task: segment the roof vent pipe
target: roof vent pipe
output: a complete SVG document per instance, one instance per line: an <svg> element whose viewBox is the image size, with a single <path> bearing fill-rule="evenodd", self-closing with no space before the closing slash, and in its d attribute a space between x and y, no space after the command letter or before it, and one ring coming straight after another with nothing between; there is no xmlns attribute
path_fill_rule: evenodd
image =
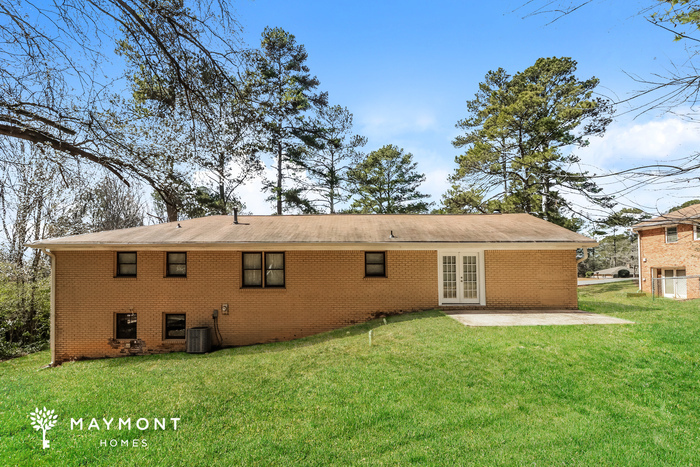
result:
<svg viewBox="0 0 700 467"><path fill-rule="evenodd" d="M394 234L393 233L393 229L392 231L391 229L389 238L395 238Z"/></svg>
<svg viewBox="0 0 700 467"><path fill-rule="evenodd" d="M180 223L178 223L176 228L179 228L177 229L181 228L181 227Z"/></svg>
<svg viewBox="0 0 700 467"><path fill-rule="evenodd" d="M233 208L234 212L234 219L233 224L238 224L238 212L237 207L235 207Z"/></svg>

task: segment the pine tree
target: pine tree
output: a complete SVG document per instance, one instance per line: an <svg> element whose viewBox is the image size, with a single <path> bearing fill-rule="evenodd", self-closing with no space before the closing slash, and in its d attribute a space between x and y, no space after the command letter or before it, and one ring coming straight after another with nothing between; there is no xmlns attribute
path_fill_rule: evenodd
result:
<svg viewBox="0 0 700 467"><path fill-rule="evenodd" d="M367 158L359 163L348 172L348 177L352 193L358 197L350 205L350 211L358 213L425 213L432 204L422 201L430 196L418 191L420 184L425 181L425 175L417 172L417 163L413 161L412 153L403 154L403 150L393 145L387 145L370 153Z"/></svg>
<svg viewBox="0 0 700 467"><path fill-rule="evenodd" d="M264 150L273 156L276 180L268 182L266 189L272 192L270 200L275 202L278 216L290 209L298 209L308 213L314 211L312 204L304 195L304 188L300 185L305 169L305 162L309 148L317 148L320 130L313 124L313 110L327 106L327 93L314 93L320 81L311 75L306 62L308 55L303 45L296 43L295 36L279 28L266 28L262 34L261 49L250 54L252 69L247 75L247 89L258 103L258 110L263 121L261 138Z"/></svg>
<svg viewBox="0 0 700 467"><path fill-rule="evenodd" d="M610 101L592 95L599 82L596 78L581 80L575 77L576 62L569 58L539 58L534 65L510 77L503 69L489 72L474 99L466 103L470 115L455 126L467 131L452 142L456 148L465 149L464 153L456 158L458 166L450 180L453 186L450 192L443 196L443 211L457 210L489 212L497 209L503 212L532 212L545 219L575 230L582 226L581 220L571 219L578 209L562 195L562 190L579 194L596 204L611 208L611 199L603 195L588 173L574 170L579 160L574 154L565 154L570 147L586 147L590 136L601 136L611 121L612 109Z"/></svg>

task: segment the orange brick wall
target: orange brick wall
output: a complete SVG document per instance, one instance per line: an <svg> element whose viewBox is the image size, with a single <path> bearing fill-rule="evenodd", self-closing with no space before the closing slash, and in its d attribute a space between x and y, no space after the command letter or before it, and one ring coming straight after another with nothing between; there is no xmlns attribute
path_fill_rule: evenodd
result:
<svg viewBox="0 0 700 467"><path fill-rule="evenodd" d="M651 280L651 268L660 269L667 268L676 269L685 268L687 275L700 275L700 241L693 240L693 225L678 225L678 241L674 243L665 243L665 227L640 231L640 258L646 258L646 262L641 261L641 285L644 292L651 293L652 289ZM700 298L700 279L688 279L687 286L688 298Z"/></svg>
<svg viewBox="0 0 700 467"><path fill-rule="evenodd" d="M222 303L229 303L230 315L219 314L219 325L225 346L251 344L293 339L365 321L382 314L438 307L437 251L387 251L387 278L364 278L364 251L285 251L285 289L241 289L241 251L188 251L188 278L165 278L165 253L157 251L138 251L138 278L114 278L116 253L107 251L57 251L56 255L55 334L56 362L82 357L100 357L184 350L184 340L163 340L164 313L186 313L186 327L212 325L212 310L221 308ZM577 308L575 251L485 251L485 260L487 308ZM137 313L137 341L115 341L115 313Z"/></svg>
<svg viewBox="0 0 700 467"><path fill-rule="evenodd" d="M577 277L576 254L575 250L551 251L547 250L529 251L514 251L493 250L484 252L487 306L492 308L536 309L541 308L578 309L577 292Z"/></svg>

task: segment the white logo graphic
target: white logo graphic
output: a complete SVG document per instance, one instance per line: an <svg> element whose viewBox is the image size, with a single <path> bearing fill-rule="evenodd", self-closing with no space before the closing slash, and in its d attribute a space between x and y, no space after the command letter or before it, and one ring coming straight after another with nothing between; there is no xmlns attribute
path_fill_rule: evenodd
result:
<svg viewBox="0 0 700 467"><path fill-rule="evenodd" d="M35 409L35 411L30 413L31 424L35 430L43 430L43 449L49 448L49 442L46 438L46 431L50 429L56 425L58 416L54 414L54 410L47 410L44 406L43 410Z"/></svg>

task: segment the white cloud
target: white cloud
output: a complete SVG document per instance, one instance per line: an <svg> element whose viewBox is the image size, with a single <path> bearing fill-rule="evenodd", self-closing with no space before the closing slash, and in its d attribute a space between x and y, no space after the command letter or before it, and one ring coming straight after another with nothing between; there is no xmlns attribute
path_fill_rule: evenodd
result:
<svg viewBox="0 0 700 467"><path fill-rule="evenodd" d="M675 116L669 116L664 118L640 123L613 123L603 138L593 138L589 147L573 151L581 157L583 169L595 174L603 174L658 163L678 163L681 159L700 151L700 127L697 123L689 122ZM617 209L625 207L637 207L653 214L663 213L672 207L688 200L700 198L700 191L696 183L681 182L677 179L664 179L649 184L649 179L639 178L607 177L595 180L608 195L613 195L618 203ZM587 202L580 200L581 205L586 206Z"/></svg>
<svg viewBox="0 0 700 467"><path fill-rule="evenodd" d="M685 121L677 117L670 117L643 123L623 124L613 124L602 138L591 138L589 147L575 151L587 165L604 169L617 169L634 167L639 162L649 163L680 158L696 152L700 146L700 126L696 123Z"/></svg>

